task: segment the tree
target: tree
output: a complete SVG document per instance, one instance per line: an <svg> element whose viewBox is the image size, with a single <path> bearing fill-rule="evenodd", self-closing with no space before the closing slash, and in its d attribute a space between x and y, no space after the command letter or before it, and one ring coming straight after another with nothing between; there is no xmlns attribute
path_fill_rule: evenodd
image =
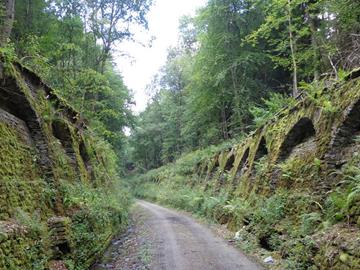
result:
<svg viewBox="0 0 360 270"><path fill-rule="evenodd" d="M154 97L152 101L143 113L141 113L137 119L136 127L132 130L132 134L130 142L132 149L131 155L133 160L137 164L137 168L148 170L161 166L163 164L162 159L163 131L165 131L164 122L165 122L160 108L159 97Z"/></svg>
<svg viewBox="0 0 360 270"><path fill-rule="evenodd" d="M195 63L187 93L189 108L189 117L199 117L198 121L205 125L199 130L202 125L195 124L184 129L185 133L198 129L197 133L205 137L200 140L215 142L235 137L248 130L250 119L249 107L273 87L277 87L279 75L284 73L274 68L274 64L265 52L262 43L255 47L243 42L247 35L256 30L263 22L264 17L261 6L254 6L252 1L226 1L212 0L199 14L196 19L196 24L200 46L195 58ZM286 76L281 76L286 79Z"/></svg>
<svg viewBox="0 0 360 270"><path fill-rule="evenodd" d="M105 64L109 57L112 48L115 42L118 42L132 37L131 24L136 23L147 28L147 21L145 16L152 2L151 0L140 0L136 1L130 0L87 0L90 10L90 26L96 38L101 40L102 44L102 52L98 59L99 67L100 72L104 73Z"/></svg>
<svg viewBox="0 0 360 270"><path fill-rule="evenodd" d="M5 0L0 7L1 8L0 13L0 47L2 47L6 45L8 39L9 39L12 29L14 20L15 10L15 0Z"/></svg>
<svg viewBox="0 0 360 270"><path fill-rule="evenodd" d="M288 0L287 5L287 17L288 25L289 43L291 54L292 63L293 77L293 95L294 97L298 96L298 82L297 63L297 59L295 55L296 51L296 43L293 32L293 28L292 7L291 9L292 1Z"/></svg>
<svg viewBox="0 0 360 270"><path fill-rule="evenodd" d="M335 72L339 69L350 70L360 66L360 3L359 1L345 0L341 0L337 1L333 0L328 0L322 5L323 21L322 19L323 24L321 29L323 34L326 38L323 42L323 46L326 50L326 58L329 59L330 66Z"/></svg>
<svg viewBox="0 0 360 270"><path fill-rule="evenodd" d="M131 110L132 98L131 91L125 86L121 76L111 61L111 50L115 42L119 42L125 38L132 38L131 24L140 24L146 26L146 20L145 16L152 1L146 0L141 1L99 0L17 0L16 4L15 23L11 38L20 62L35 71L64 98L71 104L87 119L90 129L110 143L115 150L118 156L123 156L125 152L124 146L127 140L124 132L124 128L133 126L134 120ZM120 166L124 159L120 159Z"/></svg>

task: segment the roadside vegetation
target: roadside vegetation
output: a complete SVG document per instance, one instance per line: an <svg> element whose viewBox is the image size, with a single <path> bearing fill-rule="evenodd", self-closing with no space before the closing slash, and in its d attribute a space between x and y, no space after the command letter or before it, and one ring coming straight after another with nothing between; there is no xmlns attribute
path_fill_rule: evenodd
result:
<svg viewBox="0 0 360 270"><path fill-rule="evenodd" d="M179 29L180 33L178 45L169 49L167 61L147 89L152 98L145 111L138 116L129 141L128 160L139 170L145 171L159 167L178 158L186 153L230 140L239 140L272 116L268 113L278 111L284 106L294 105L294 98L307 95L317 100L321 91L352 70L360 66L360 25L359 20L360 6L358 1L344 0L337 1L333 0L316 1L310 0L268 0L264 1L250 0L223 1L217 0L210 0L192 17L185 17L181 20ZM329 102L320 105L331 111ZM265 113L270 117L259 117Z"/></svg>
<svg viewBox="0 0 360 270"><path fill-rule="evenodd" d="M212 188L207 188L206 181L215 182L211 179L205 180L206 176L200 177L194 174L194 169L203 158L209 158L205 153L211 149L206 149L202 153L198 152L191 153L183 156L173 163L140 175L134 175L128 180L131 184L133 193L136 197L190 212L196 216L205 218L210 222L221 224L227 224L227 228L237 234L236 243L244 251L255 256L261 261L268 256L273 256L276 263L272 265L270 269L322 269L323 265L328 265L319 253L319 249L324 249L323 252L332 252L322 238L327 234L335 239L337 234L342 235L344 248L349 244L343 224L349 224L350 217L357 216L358 207L357 202L360 195L359 186L360 170L357 166L349 165L344 172L345 183L332 191L324 202L321 198L301 190L277 189L272 195L268 196L255 193L251 193L246 196L239 196L225 188L215 192ZM345 264L332 264L333 269L356 269L355 265L359 265L358 261L344 252L340 260ZM290 170L283 170L281 174L288 174L288 181L298 181L297 176L293 176ZM354 256L359 256L359 250L353 245ZM360 223L360 219L351 222ZM353 239L355 246L357 240ZM334 258L329 258L330 263ZM336 251L332 254L336 257Z"/></svg>
<svg viewBox="0 0 360 270"><path fill-rule="evenodd" d="M345 89L335 98L329 94L340 88L350 72L359 67L360 7L356 1L310 1L306 0L292 1L271 0L265 1L226 1L210 0L192 17L183 17L180 26L180 39L178 45L169 49L168 60L149 87L152 98L145 111L138 116L129 141L129 163L133 164L129 181L135 196L188 211L216 222L227 225L229 229L238 232L238 243L245 251L256 252L263 259L269 255L274 256L276 269L355 269L359 267L358 239L352 241L358 231L359 197L358 189L359 165L354 154L347 165L331 172L335 182L323 173L325 149L329 143L329 126L340 123L345 109L342 104L350 104L349 99L357 100L357 94L351 94L345 99L345 92L355 91L357 85L353 84L354 89ZM310 128L312 124L299 130L314 135L305 148L305 154L298 145L299 156L291 158L288 151L282 156L268 152L268 148L277 151L296 118L304 117L300 109L307 106L321 110L320 115L311 110L310 117L315 117L321 131ZM231 147L237 157L234 172L221 162ZM278 122L282 117L286 119L268 130L267 126ZM254 152L250 157L246 147ZM356 144L351 144L356 153ZM319 145L316 151L311 147Z"/></svg>
<svg viewBox="0 0 360 270"><path fill-rule="evenodd" d="M127 227L129 207L133 201L122 178L125 170L125 153L126 137L123 129L133 125L134 117L131 111L132 97L113 61L113 49L117 43L133 37L133 31L128 27L136 25L141 28L147 28L146 16L152 1L144 0L137 1L71 0L10 0L0 2L0 75L1 79L0 102L0 147L2 154L0 161L1 214L0 223L0 268L13 270L22 269L60 269L79 270L88 269L94 261L105 249L113 237ZM24 124L24 131L7 121L6 117ZM24 136L28 138L29 144L23 140Z"/></svg>

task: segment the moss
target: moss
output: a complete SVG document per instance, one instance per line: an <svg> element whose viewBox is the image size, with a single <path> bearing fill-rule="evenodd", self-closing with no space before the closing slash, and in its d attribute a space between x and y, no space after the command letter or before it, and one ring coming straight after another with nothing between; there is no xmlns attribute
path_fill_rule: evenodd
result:
<svg viewBox="0 0 360 270"><path fill-rule="evenodd" d="M345 121L351 107L360 99L360 78L346 83L337 84L336 88L318 91L322 93L320 99L306 98L300 101L293 107L284 109L276 117L229 149L217 151L211 157L205 156L200 163L193 163L193 171L198 172L191 176L180 173L181 159L176 161L174 165L154 170L134 181L138 193L161 202L192 211L222 223L227 222L229 228L235 231L240 230L244 248L262 253L266 248L279 262L276 269L359 269L360 252L358 240L360 207L357 187L352 179L359 174L360 155L348 155L341 169L332 168L326 156L333 151L332 141L337 130ZM280 158L288 135L301 119L309 119L315 131L315 136L295 137L288 155ZM229 174L224 173L224 167L230 157L229 152L236 155ZM265 145L268 153L262 159L258 153L260 145ZM191 207L191 202L197 197L201 199L194 211ZM147 181L148 175L156 179L161 175L161 181L156 183ZM356 153L359 148L359 142L350 144ZM173 183L173 179L189 179L182 182ZM213 170L218 160L219 166L217 170ZM191 160L192 152L187 159ZM301 129L297 132L307 132Z"/></svg>
<svg viewBox="0 0 360 270"><path fill-rule="evenodd" d="M81 118L65 101L58 98L54 90L45 85L35 74L10 60L5 63L6 71L2 78L12 87L11 91L20 96L25 104L16 104L32 113L30 120L25 117L33 143L29 143L16 128L4 122L0 122L0 195L0 269L45 269L49 261L55 259L63 259L77 269L86 269L99 253L103 251L114 234L126 224L126 216L129 199L124 190L114 189L114 182L118 180L115 155L108 144L94 137L92 133L86 131L86 127ZM59 216L70 219L70 236L69 243L72 247L70 254L55 254L49 244L50 238L47 227L49 218ZM66 142L59 140L54 133L54 122L61 123L60 128L66 129ZM68 196L63 187L64 181L73 189L77 187L85 192ZM121 195L110 201L113 195L109 190L114 190ZM69 202L78 202L69 206ZM35 123L36 127L31 126Z"/></svg>
<svg viewBox="0 0 360 270"><path fill-rule="evenodd" d="M46 262L49 254L46 251L47 248L45 242L42 241L38 233L33 233L33 231L13 221L14 222L0 222L0 229L2 233L7 235L0 245L0 269L11 269L13 270L18 269L45 269Z"/></svg>
<svg viewBox="0 0 360 270"><path fill-rule="evenodd" d="M37 174L34 162L34 150L30 146L26 145L24 141L22 141L21 137L13 128L6 124L0 121L0 133L1 139L0 150L2 154L0 157L0 161L1 167L0 174L1 178L4 178L12 176L24 176L29 179L35 179Z"/></svg>

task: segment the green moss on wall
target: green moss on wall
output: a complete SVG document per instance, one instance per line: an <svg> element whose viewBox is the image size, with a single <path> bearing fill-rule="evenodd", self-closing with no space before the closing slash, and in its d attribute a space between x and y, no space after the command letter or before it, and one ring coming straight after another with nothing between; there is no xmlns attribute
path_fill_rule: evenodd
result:
<svg viewBox="0 0 360 270"><path fill-rule="evenodd" d="M2 78L7 95L17 95L16 103L8 103L9 107L14 106L6 114L25 108L30 115L20 115L27 128L21 130L5 121L0 122L0 269L46 269L50 260L65 260L69 269L87 269L99 253L103 251L113 236L126 225L128 208L130 200L120 183L117 173L116 157L111 148L107 143L97 138L86 128L79 115L65 101L58 98L55 92L47 86L32 72L6 58L4 65L6 68ZM68 220L67 229L50 227L54 220ZM54 237L61 240L60 246L53 242ZM30 134L23 134L28 129ZM59 231L60 235L54 235Z"/></svg>
<svg viewBox="0 0 360 270"><path fill-rule="evenodd" d="M240 240L238 244L245 250L250 252L255 250L264 257L271 255L276 261L272 269L359 269L360 253L359 249L360 181L360 143L353 138L345 160L340 160L340 166L334 167L328 158L328 154L341 154L335 152L332 145L339 128L345 122L352 107L360 98L360 78L352 81L338 84L330 89L321 89L322 95L316 98L311 96L299 101L294 107L285 109L274 118L232 148L219 151L197 163L193 163L195 174L191 176L179 173L182 165L182 157L174 165L152 171L133 180L136 195L188 210L228 225L231 230L239 231ZM235 159L229 173L225 173L223 169L230 158L229 152L235 153ZM191 160L192 153L183 159ZM220 166L214 171L217 161ZM152 181L160 177L162 181Z"/></svg>

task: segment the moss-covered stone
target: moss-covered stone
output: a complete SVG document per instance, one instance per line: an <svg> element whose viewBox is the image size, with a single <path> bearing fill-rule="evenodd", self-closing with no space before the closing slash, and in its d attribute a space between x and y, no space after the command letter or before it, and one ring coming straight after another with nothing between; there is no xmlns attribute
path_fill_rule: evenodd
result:
<svg viewBox="0 0 360 270"><path fill-rule="evenodd" d="M156 178L161 174L163 179L154 190L160 195L149 195L162 202L177 204L182 201L182 207L215 219L222 223L227 222L230 229L240 231L245 243L241 247L264 250L285 263L273 267L291 269L358 269L360 257L358 228L360 209L359 199L360 159L360 143L357 136L360 136L360 78L340 83L328 89L320 89L322 94L316 98L310 96L302 99L293 107L286 108L277 114L273 119L231 148L217 152L212 156L194 164L193 177L179 173L176 167L181 166L181 161L175 163L173 170L167 166L148 173L138 179L140 190L142 181L148 179L147 175ZM201 198L199 206L193 209L190 207L197 197ZM189 195L183 199L181 190L187 191ZM145 181L147 189L152 190L150 182ZM175 178L184 180L173 182ZM190 182L191 194L188 188Z"/></svg>
<svg viewBox="0 0 360 270"><path fill-rule="evenodd" d="M116 172L114 161L108 160L111 150L107 144L93 137L77 112L63 100L34 73L17 63L12 62L2 55L2 63L4 74L1 74L0 105L0 269L46 269L50 261L66 260L77 269L87 269L91 263L106 246L111 238L126 221L126 197L120 207L115 207L116 203L105 203L104 196L113 185ZM79 190L78 194L70 191L74 189ZM89 237L88 241L83 240L84 236Z"/></svg>

